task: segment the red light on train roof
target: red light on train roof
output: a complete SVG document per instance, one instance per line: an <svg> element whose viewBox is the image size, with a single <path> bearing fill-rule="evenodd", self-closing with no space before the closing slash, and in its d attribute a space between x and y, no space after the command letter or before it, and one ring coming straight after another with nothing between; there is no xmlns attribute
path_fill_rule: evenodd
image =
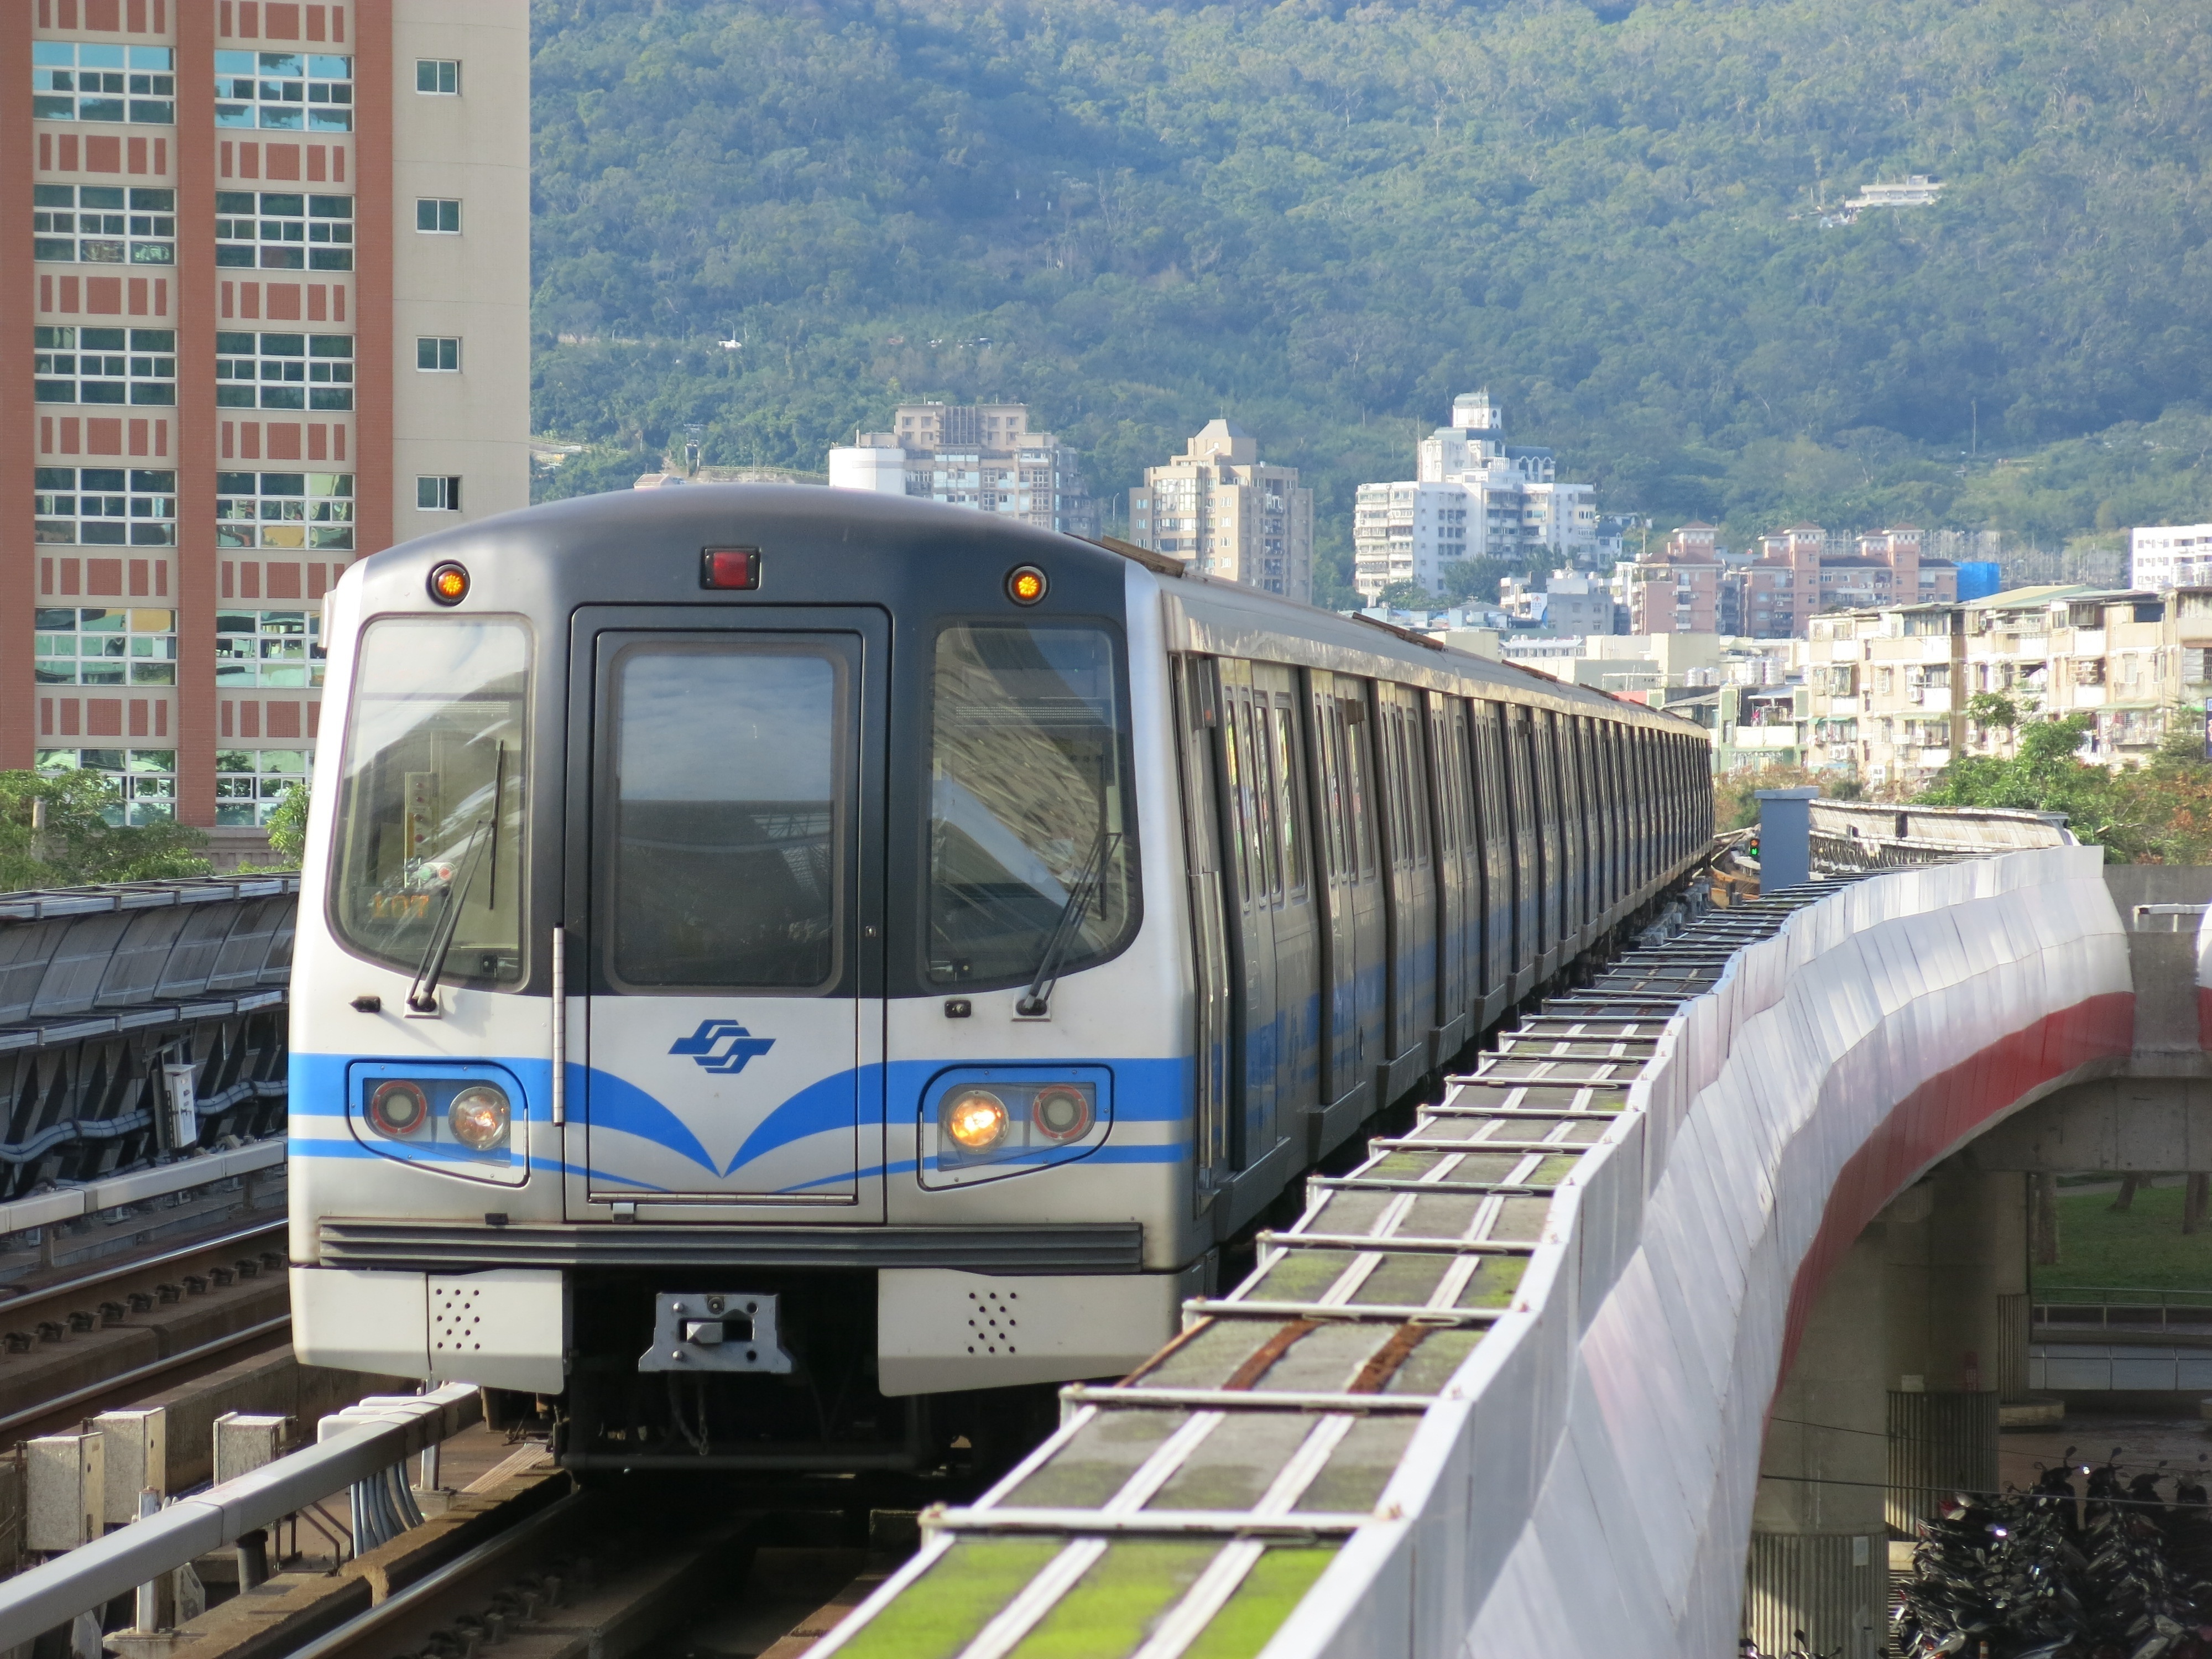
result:
<svg viewBox="0 0 2212 1659"><path fill-rule="evenodd" d="M712 590L757 590L760 586L761 553L757 548L708 548L702 550L701 586Z"/></svg>

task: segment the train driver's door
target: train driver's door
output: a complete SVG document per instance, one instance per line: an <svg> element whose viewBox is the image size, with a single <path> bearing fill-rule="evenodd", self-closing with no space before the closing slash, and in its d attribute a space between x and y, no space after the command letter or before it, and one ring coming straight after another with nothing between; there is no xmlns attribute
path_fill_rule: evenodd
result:
<svg viewBox="0 0 2212 1659"><path fill-rule="evenodd" d="M572 654L570 776L592 780L570 805L568 914L586 936L570 945L570 1076L582 1079L566 1143L570 1218L710 1223L769 1219L881 1221L881 820L886 630L878 611L580 612Z"/></svg>

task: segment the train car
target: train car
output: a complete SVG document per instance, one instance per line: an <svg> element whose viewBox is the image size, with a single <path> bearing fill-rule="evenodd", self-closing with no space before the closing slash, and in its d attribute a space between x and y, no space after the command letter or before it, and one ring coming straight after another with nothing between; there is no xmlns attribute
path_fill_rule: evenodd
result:
<svg viewBox="0 0 2212 1659"><path fill-rule="evenodd" d="M1219 1250L1334 1149L1685 874L1710 836L1706 742L1698 728L1638 706L1185 570L1176 562L925 502L817 488L734 486L603 495L531 509L384 551L349 569L326 603L326 698L293 974L290 1182L294 1333L306 1362L484 1386L549 1418L569 1466L891 1468L927 1466L955 1424L988 1427L993 1389L1119 1373L1170 1337L1184 1299L1209 1287Z"/></svg>

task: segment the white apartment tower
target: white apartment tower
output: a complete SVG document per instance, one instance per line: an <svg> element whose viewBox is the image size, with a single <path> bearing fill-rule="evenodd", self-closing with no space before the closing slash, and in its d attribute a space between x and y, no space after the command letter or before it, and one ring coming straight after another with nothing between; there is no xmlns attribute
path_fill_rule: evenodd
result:
<svg viewBox="0 0 2212 1659"><path fill-rule="evenodd" d="M1299 486L1297 469L1262 464L1253 435L1231 421L1217 417L1191 438L1184 453L1164 465L1148 468L1144 486L1130 491L1131 535L1138 544L1195 565L1201 572L1312 603L1313 492Z"/></svg>
<svg viewBox="0 0 2212 1659"><path fill-rule="evenodd" d="M1450 426L1437 428L1418 446L1417 479L1361 485L1355 515L1355 585L1370 602L1392 584L1411 580L1434 592L1441 590L1443 565L1454 560L1490 558L1539 564L1589 564L1596 555L1596 523L1589 485L1559 483L1551 449L1507 445L1502 410L1480 390L1455 398Z"/></svg>
<svg viewBox="0 0 2212 1659"><path fill-rule="evenodd" d="M1030 430L1027 406L1018 404L954 405L932 402L898 406L892 432L856 433L855 442L829 452L830 485L904 495L1018 518L1037 527L1083 536L1095 534L1096 516L1075 453L1052 433Z"/></svg>

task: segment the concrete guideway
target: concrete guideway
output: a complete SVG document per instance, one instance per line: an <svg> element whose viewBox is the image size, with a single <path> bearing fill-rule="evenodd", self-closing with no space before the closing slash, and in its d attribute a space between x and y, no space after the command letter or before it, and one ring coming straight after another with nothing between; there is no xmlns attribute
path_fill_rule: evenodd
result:
<svg viewBox="0 0 2212 1659"><path fill-rule="evenodd" d="M1192 1307L1185 1337L1119 1389L1070 1390L1062 1431L973 1509L937 1516L924 1551L819 1650L988 1659L1071 1621L1120 1620L1141 1659L1184 1655L1701 1655L1734 1649L1767 1410L1829 1271L1893 1194L2021 1103L2128 1062L2134 1019L2128 939L2094 850L2062 845L1798 890L1713 916L1547 1010L1348 1178L1311 1182L1307 1212L1235 1292Z"/></svg>

